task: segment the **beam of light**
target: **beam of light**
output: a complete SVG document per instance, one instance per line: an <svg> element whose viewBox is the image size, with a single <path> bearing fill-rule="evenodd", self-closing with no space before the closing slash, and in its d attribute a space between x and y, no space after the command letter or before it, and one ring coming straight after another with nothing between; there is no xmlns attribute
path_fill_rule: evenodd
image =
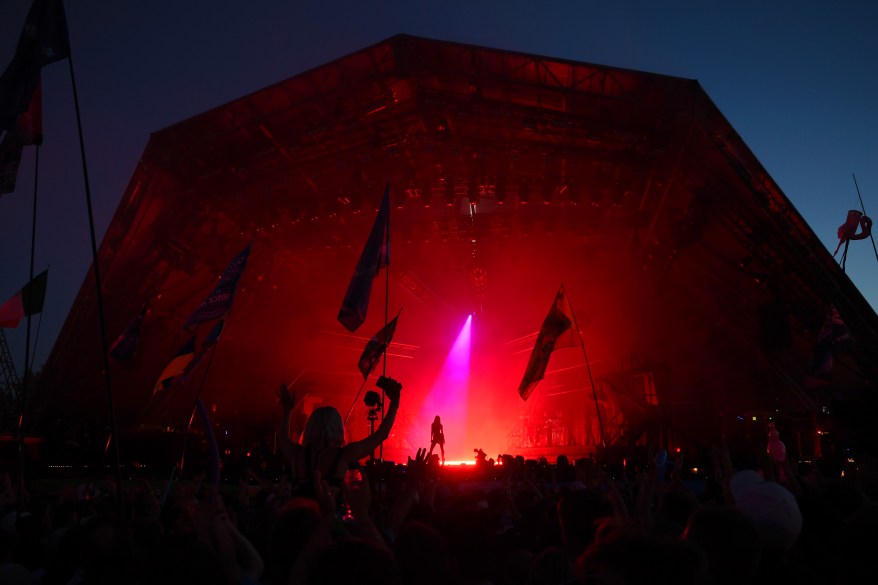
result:
<svg viewBox="0 0 878 585"><path fill-rule="evenodd" d="M465 460L472 458L472 449L467 449L468 444L466 440L468 418L467 414L472 333L472 315L469 315L447 356L443 366L425 398L418 417L424 426L424 445L429 447L430 435L430 428L435 416L439 415L444 427L446 462L452 459ZM437 445L434 454L440 452Z"/></svg>

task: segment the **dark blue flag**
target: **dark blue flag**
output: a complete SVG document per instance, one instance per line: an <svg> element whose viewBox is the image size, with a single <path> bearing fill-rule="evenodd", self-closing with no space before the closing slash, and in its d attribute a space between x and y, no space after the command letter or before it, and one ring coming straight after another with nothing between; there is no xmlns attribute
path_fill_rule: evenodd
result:
<svg viewBox="0 0 878 585"><path fill-rule="evenodd" d="M19 116L28 110L39 81L41 68L46 65L68 57L70 53L68 30L62 0L35 0L28 14L14 57L0 78L0 130L14 130Z"/></svg>
<svg viewBox="0 0 878 585"><path fill-rule="evenodd" d="M144 302L138 314L132 320L112 345L109 351L109 355L117 361L125 361L132 358L138 346L144 319L147 312L148 304Z"/></svg>
<svg viewBox="0 0 878 585"><path fill-rule="evenodd" d="M558 290L554 301L547 315L542 324L522 380L519 387L519 394L523 400L527 400L536 387L539 381L543 379L552 352L558 349L582 345L582 339L580 333L574 327L573 311L563 285Z"/></svg>
<svg viewBox="0 0 878 585"><path fill-rule="evenodd" d="M338 320L351 332L355 331L365 320L369 302L373 280L378 274L381 268L390 265L389 218L390 214L389 195L390 186L388 182L376 219L351 280L338 315Z"/></svg>
<svg viewBox="0 0 878 585"><path fill-rule="evenodd" d="M219 282L215 288L195 310L183 326L188 330L194 325L222 317L230 308L239 279L245 268L252 245L251 241L235 258L227 267L220 278Z"/></svg>
<svg viewBox="0 0 878 585"><path fill-rule="evenodd" d="M365 380L369 375L373 371L381 356L389 345L395 332L396 327L399 314L392 320L388 323L368 341L358 363L358 367L363 375Z"/></svg>

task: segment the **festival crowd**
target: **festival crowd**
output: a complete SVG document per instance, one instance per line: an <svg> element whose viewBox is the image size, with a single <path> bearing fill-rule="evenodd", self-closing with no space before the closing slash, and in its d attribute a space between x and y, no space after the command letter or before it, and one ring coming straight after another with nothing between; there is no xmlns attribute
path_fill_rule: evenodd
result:
<svg viewBox="0 0 878 585"><path fill-rule="evenodd" d="M710 472L697 490L686 477L683 452L669 455L659 447L639 462L633 453L622 466L584 458L571 462L561 454L555 463L502 454L496 463L483 460L465 475L421 448L402 465L367 458L389 434L401 396L401 384L389 378L379 380L391 405L378 430L361 441L345 444L341 416L331 407L312 413L300 441L289 439L281 446L291 473L270 481L252 470L237 485L217 485L200 472L163 487L143 481L126 487L123 496L113 478L31 494L9 469L0 490L0 585L157 584L263 584L548 585L573 584L857 584L873 582L878 571L878 476L873 458L862 456L841 475L815 463L795 466L766 456L766 446L722 439L702 457ZM288 437L288 420L296 398L283 386L278 394L285 413L280 427Z"/></svg>

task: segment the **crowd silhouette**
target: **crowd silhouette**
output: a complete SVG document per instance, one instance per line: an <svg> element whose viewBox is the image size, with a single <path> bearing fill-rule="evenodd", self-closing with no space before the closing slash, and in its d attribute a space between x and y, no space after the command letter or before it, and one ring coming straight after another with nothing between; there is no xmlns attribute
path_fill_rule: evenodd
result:
<svg viewBox="0 0 878 585"><path fill-rule="evenodd" d="M288 420L296 399L283 387L279 395L284 415L280 424L288 472L270 478L251 468L236 485L212 485L201 472L183 476L168 489L157 482L138 481L126 484L123 498L113 476L39 485L16 481L14 470L4 471L0 497L0 582L4 584L323 584L332 583L430 585L671 584L866 583L875 578L878 540L878 476L873 458L861 454L841 472L830 461L796 465L767 456L765 445L722 439L702 453L631 450L622 462L558 456L554 463L507 454L465 469L444 465L424 447L411 454L404 464L373 459L361 464L388 434L402 395L400 383L385 377L380 384L391 404L380 427L365 440L345 444L341 415L333 409L311 413L300 443L288 438ZM710 470L694 481L690 466L696 463Z"/></svg>

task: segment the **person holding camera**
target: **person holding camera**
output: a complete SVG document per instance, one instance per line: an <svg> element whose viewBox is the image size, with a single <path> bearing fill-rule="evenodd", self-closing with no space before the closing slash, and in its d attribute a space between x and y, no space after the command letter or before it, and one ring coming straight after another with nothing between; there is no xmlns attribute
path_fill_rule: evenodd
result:
<svg viewBox="0 0 878 585"><path fill-rule="evenodd" d="M327 483L340 485L350 464L362 460L375 450L390 434L398 409L402 385L392 378L381 376L376 383L384 392L390 403L381 423L373 433L361 440L345 444L345 429L341 414L333 406L323 406L314 410L307 421L300 445L289 437L289 417L296 403L295 397L285 385L281 385L278 391L284 414L278 434L278 446L290 463L293 477L305 490L313 485L313 477L317 471Z"/></svg>

